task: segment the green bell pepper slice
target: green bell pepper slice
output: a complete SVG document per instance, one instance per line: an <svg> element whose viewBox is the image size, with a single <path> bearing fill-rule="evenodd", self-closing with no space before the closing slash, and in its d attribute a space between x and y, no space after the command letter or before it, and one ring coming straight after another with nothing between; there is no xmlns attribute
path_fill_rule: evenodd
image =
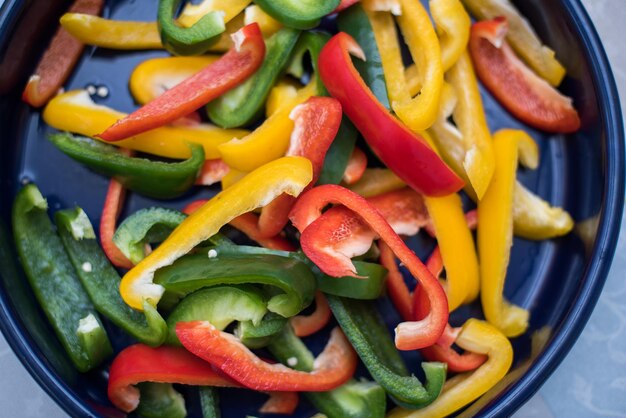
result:
<svg viewBox="0 0 626 418"><path fill-rule="evenodd" d="M305 75L304 62L305 53L309 55L311 64L313 68L313 75L316 81L317 96L328 96L328 93L319 75L318 66L318 60L321 50L330 38L330 35L324 32L303 32L293 52L291 61L286 70L287 73L299 79Z"/></svg>
<svg viewBox="0 0 626 418"><path fill-rule="evenodd" d="M288 27L305 30L314 28L320 23L320 19L334 11L339 4L341 0L255 0L255 2L261 9L284 25Z"/></svg>
<svg viewBox="0 0 626 418"><path fill-rule="evenodd" d="M357 352L373 378L384 388L397 405L411 409L415 409L427 406L439 396L446 378L446 365L442 363L430 362L421 364L427 380L424 386L417 377L410 375L399 354L386 327L375 306L370 302L360 301L328 295L327 299L332 311L339 324Z"/></svg>
<svg viewBox="0 0 626 418"><path fill-rule="evenodd" d="M180 6L181 0L159 0L157 15L157 21L162 43L165 48L174 55L198 55L204 53L215 43L220 39L220 35L226 30L225 24L223 16L219 11L215 11L208 13L192 26L188 28L181 27L174 22L174 15Z"/></svg>
<svg viewBox="0 0 626 418"><path fill-rule="evenodd" d="M275 288L280 292L271 297L267 304L268 310L289 318L298 313L312 302L316 286L315 279L307 265L295 259L266 254L253 254L233 255L221 253L217 250L210 250L204 254L193 254L182 257L171 265L158 270L155 274L155 282L163 286L167 291L184 295L204 287L219 285L254 284L266 285Z"/></svg>
<svg viewBox="0 0 626 418"><path fill-rule="evenodd" d="M358 275L367 278L347 277L331 277L322 273L316 274L318 289L327 294L362 300L374 300L381 296L383 292L387 270L382 265L360 261L352 260Z"/></svg>
<svg viewBox="0 0 626 418"><path fill-rule="evenodd" d="M18 193L13 205L12 220L15 243L20 260L32 289L41 307L72 362L79 371L85 372L101 364L103 360L112 353L112 348L95 308L81 284L68 255L47 214L47 203L36 186L30 183Z"/></svg>
<svg viewBox="0 0 626 418"><path fill-rule="evenodd" d="M193 186L205 160L203 147L197 144L189 144L191 151L191 157L181 162L169 163L125 156L116 147L84 137L76 136L66 133L49 135L49 140L61 151L72 158L84 164L93 170L107 176L115 178L126 188L149 197L160 199L167 199L179 196Z"/></svg>
<svg viewBox="0 0 626 418"><path fill-rule="evenodd" d="M176 391L171 383L142 382L136 385L140 392L140 401L135 413L142 418L185 418L187 414L184 397Z"/></svg>
<svg viewBox="0 0 626 418"><path fill-rule="evenodd" d="M382 387L373 382L362 380L360 381L350 381L336 389L326 392L309 392L303 393L307 398L318 410L329 418L383 418L386 411L386 393ZM268 349L280 362L297 370L309 372L313 369L314 357L300 338L295 335L291 327L286 326L273 339Z"/></svg>
<svg viewBox="0 0 626 418"><path fill-rule="evenodd" d="M258 119L262 114L264 105L272 87L287 65L300 35L300 31L288 28L283 28L269 38L266 42L266 54L262 65L256 73L242 84L209 103L206 107L207 114L214 123L224 128L242 127Z"/></svg>
<svg viewBox="0 0 626 418"><path fill-rule="evenodd" d="M119 292L120 277L117 271L111 264L97 242L93 228L86 214L82 209L78 208L63 210L55 213L55 218L58 234L81 283L98 312L139 341L151 346L158 346L163 343L167 334L167 328L166 323L157 310L148 303L144 303L144 313L138 312L129 307L122 299Z"/></svg>
<svg viewBox="0 0 626 418"><path fill-rule="evenodd" d="M219 407L219 399L218 394L216 389L212 387L200 387L199 392L202 414L203 418L221 418L221 413Z"/></svg>
<svg viewBox="0 0 626 418"><path fill-rule="evenodd" d="M256 349L267 346L271 341L273 336L280 332L288 321L287 318L285 318L272 312L270 312L264 316L260 323L255 325L252 321L244 321L240 322L235 329L234 333L241 341L245 345L249 348Z"/></svg>

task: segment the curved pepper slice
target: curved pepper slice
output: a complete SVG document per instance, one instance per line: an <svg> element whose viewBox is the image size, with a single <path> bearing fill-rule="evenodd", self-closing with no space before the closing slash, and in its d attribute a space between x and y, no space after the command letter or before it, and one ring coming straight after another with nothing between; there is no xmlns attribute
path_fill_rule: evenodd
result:
<svg viewBox="0 0 626 418"><path fill-rule="evenodd" d="M462 0L466 8L479 20L489 20L503 15L509 22L511 27L507 35L507 40L519 56L532 68L534 72L554 86L558 86L561 82L566 73L565 69L555 57L555 52L543 44L529 23L513 4L510 0Z"/></svg>
<svg viewBox="0 0 626 418"><path fill-rule="evenodd" d="M513 350L510 341L494 327L483 321L475 319L469 319L463 326L455 342L461 347L472 352L488 355L488 360L474 372L460 374L448 380L439 398L430 405L422 409L414 411L397 408L387 415L387 418L415 418L440 417L447 416L470 403L486 392L505 376L511 366L513 358Z"/></svg>
<svg viewBox="0 0 626 418"><path fill-rule="evenodd" d="M234 185L218 194L190 216L153 252L123 277L120 287L120 291L124 299L131 307L141 310L144 298L156 306L163 292L163 288L152 283L154 273L157 269L171 264L198 244L218 232L220 228L234 218L266 204L282 193L297 195L311 181L312 171L310 161L300 157L285 157L267 164L252 172Z"/></svg>
<svg viewBox="0 0 626 418"><path fill-rule="evenodd" d="M361 178L356 183L349 186L349 189L358 194L366 198L375 196L396 190L406 187L406 184L392 171L388 169L378 168L366 168Z"/></svg>
<svg viewBox="0 0 626 418"><path fill-rule="evenodd" d="M309 336L319 331L327 325L332 316L331 311L325 296L321 291L317 291L315 298L315 311L309 315L298 315L290 318L289 322L293 329L296 336L301 337Z"/></svg>
<svg viewBox="0 0 626 418"><path fill-rule="evenodd" d="M336 99L325 97L311 97L305 103L294 108L289 117L294 121L294 129L291 136L290 146L285 155L306 157L311 162L313 171L312 180L308 187L315 184L322 170L326 153L334 139L340 127L342 116L341 106ZM281 195L263 209L259 218L259 228L262 237L270 237L278 235L288 222L288 216L295 200L292 196Z"/></svg>
<svg viewBox="0 0 626 418"><path fill-rule="evenodd" d="M382 386L397 404L410 408L421 408L433 402L442 390L446 374L446 368L444 364L438 363L422 363L422 367L426 376L426 383L424 387L415 375L410 375L396 349L393 345L384 322L371 303L344 298L329 296L329 303L336 318L373 378Z"/></svg>
<svg viewBox="0 0 626 418"><path fill-rule="evenodd" d="M513 197L518 156L518 135L524 135L523 131L507 130L500 130L494 136L494 145L496 156L496 167L493 179L483 198L478 205L478 218L489 222L481 221L478 230L478 248L480 260L481 292L481 300L485 318L499 329L508 337L513 337L523 334L528 326L529 312L521 307L508 303L503 297L504 284L512 242L512 231Z"/></svg>
<svg viewBox="0 0 626 418"><path fill-rule="evenodd" d="M117 180L126 188L147 196L163 199L177 197L193 186L205 160L203 148L197 144L190 144L191 152L191 157L183 162L169 163L125 156L114 147L88 138L74 136L68 133L49 135L49 140L62 152L99 173L113 177Z"/></svg>
<svg viewBox="0 0 626 418"><path fill-rule="evenodd" d="M121 351L114 360L110 367L107 392L109 399L116 407L125 412L129 413L136 409L140 400L140 391L133 385L142 382L174 383L201 386L224 387L243 387L231 379L215 371L211 365L182 348L164 346L153 348L140 344L135 344ZM283 396L283 393L277 394L270 393L270 396Z"/></svg>
<svg viewBox="0 0 626 418"><path fill-rule="evenodd" d="M253 22L257 22L259 25L264 37L268 38L280 30L283 26L282 24L264 11L257 5L251 3L244 11L244 26Z"/></svg>
<svg viewBox="0 0 626 418"><path fill-rule="evenodd" d="M391 107L400 119L414 132L420 132L426 130L436 120L443 81L443 73L439 43L428 13L418 0L400 0L401 13L396 19L418 70L420 82L420 94L412 99L404 75L404 67L394 21L391 13L370 11L374 2L364 0L363 4L373 29L381 56Z"/></svg>
<svg viewBox="0 0 626 418"><path fill-rule="evenodd" d="M196 143L203 146L206 159L214 159L220 157L216 147L220 144L228 141L235 137L244 137L249 131L241 130L223 130L211 125L201 124L193 126L164 126L125 140L119 141L113 145L173 159L185 159L191 157L191 150L188 143ZM44 109L43 118L46 123L54 128L92 137L127 115L104 106L95 104L85 90L75 90L54 97Z"/></svg>
<svg viewBox="0 0 626 418"><path fill-rule="evenodd" d="M207 321L194 321L185 323L178 323L176 327L177 336L185 348L197 356L206 361L243 385L254 390L287 391L325 391L335 389L348 381L355 372L357 364L357 356L349 342L339 328L335 328L323 352L316 358L313 371L307 373L291 369L280 364L270 364L263 361L250 351L233 335L218 330Z"/></svg>
<svg viewBox="0 0 626 418"><path fill-rule="evenodd" d="M319 0L312 2L307 1L305 2L294 0L255 0L255 3L263 9L268 14L288 27L305 30L313 28L319 24L321 18L329 14L335 10L339 4L340 0Z"/></svg>
<svg viewBox="0 0 626 418"><path fill-rule="evenodd" d="M348 190L334 185L323 185L310 190L299 198L290 215L292 222L301 233L301 244L305 254L323 270L329 270L335 275L355 275L354 268L346 257L331 251L326 253L324 246L335 232L328 229L323 220L319 220L323 208L330 203L342 204L359 215L368 225L392 250L424 288L428 295L431 305L431 311L423 321L400 323L396 329L396 346L402 350L410 350L432 345L442 334L448 319L448 305L444 290L415 254L411 251L379 212L363 198ZM344 274L337 274L336 268L330 268L339 260L345 267Z"/></svg>
<svg viewBox="0 0 626 418"><path fill-rule="evenodd" d="M450 170L422 138L411 132L390 114L373 96L351 63L350 51L359 57L364 58L358 44L347 34L339 33L328 42L321 52L319 62L320 74L330 94L339 100L344 111L363 135L368 143L385 164L414 189L428 195L439 196L446 195L459 190L463 185L463 181Z"/></svg>
<svg viewBox="0 0 626 418"><path fill-rule="evenodd" d="M316 275L319 290L327 294L361 300L373 300L380 297L385 286L387 271L384 267L376 263L370 263L359 261L353 261L356 271L357 277L349 276L338 278L327 275Z"/></svg>
<svg viewBox="0 0 626 418"><path fill-rule="evenodd" d="M119 249L113 242L113 238L115 231L117 220L125 199L126 191L122 184L115 179L111 179L109 185L103 206L99 228L101 245L107 257L115 267L128 269L132 268L133 264Z"/></svg>
<svg viewBox="0 0 626 418"><path fill-rule="evenodd" d="M531 126L548 132L563 133L571 133L577 131L580 127L581 122L578 113L572 105L572 99L563 95L548 83L534 73L518 58L505 40L505 36L508 30L508 24L506 18L499 17L493 20L477 22L472 27L469 47L477 74L483 83L502 105L521 121Z"/></svg>
<svg viewBox="0 0 626 418"><path fill-rule="evenodd" d="M81 55L84 48L84 44L72 36L64 28L59 28L51 40L49 45L40 60L34 72L29 79L22 95L22 100L35 107L41 107L52 97L56 94L70 75ZM76 0L68 11L72 13L82 13L92 15L99 15L104 5L104 0Z"/></svg>
<svg viewBox="0 0 626 418"><path fill-rule="evenodd" d="M262 62L265 52L265 45L258 25L254 23L243 28L234 34L235 46L220 59L193 76L187 79L149 103L117 122L98 136L107 141L118 141L167 124L190 113L229 90L237 86L255 72Z"/></svg>
<svg viewBox="0 0 626 418"><path fill-rule="evenodd" d="M342 178L342 179L347 185L351 185L357 182L361 179L367 168L367 157L365 153L359 148L355 147L351 155Z"/></svg>

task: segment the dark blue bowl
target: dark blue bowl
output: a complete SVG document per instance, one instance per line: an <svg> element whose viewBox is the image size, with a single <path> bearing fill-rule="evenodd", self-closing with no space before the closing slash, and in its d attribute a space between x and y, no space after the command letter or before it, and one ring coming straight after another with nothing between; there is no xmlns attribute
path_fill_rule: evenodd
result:
<svg viewBox="0 0 626 418"><path fill-rule="evenodd" d="M565 93L573 97L582 117L583 129L575 135L553 137L529 129L542 151L541 167L535 171L519 171L521 181L544 198L567 209L577 222L576 230L564 238L544 242L515 240L505 292L508 299L531 310L531 327L527 334L514 340L515 356L514 368L504 381L471 407L476 416L509 416L536 392L565 356L582 330L601 292L616 245L624 200L624 155L622 123L617 92L605 54L589 18L578 0L528 0L516 2L546 42L553 47L568 69L568 77L563 86ZM55 22L69 2L46 0L6 0L0 10L0 133L1 149L0 160L0 328L13 349L33 377L71 416L110 416L110 405L106 397L106 368L82 375L74 371L35 301L16 258L9 229L11 203L23 180L35 181L54 209L80 204L97 225L107 181L70 160L52 147L44 136L51 131L41 120L40 114L28 108L20 100L21 90L56 26ZM127 91L127 80L134 65L150 56L161 56L163 52L115 52L88 48L69 84L69 88L82 88L89 84L106 85L112 94L100 102L129 112L135 106ZM106 15L119 19L154 20L156 0L129 1L109 0ZM254 415L263 398L246 391L246 405L241 405L242 392L224 391L221 398L225 416ZM215 190L196 190L177 200L159 203L134 195L130 197L126 209L129 213L147 205L156 204L179 208L190 200L215 194ZM491 129L523 127L483 91ZM115 327L109 327L114 346L118 350L132 342ZM462 322L467 315L481 316L480 309L475 304L454 314L453 322ZM432 246L432 242L412 238L410 245L422 256ZM400 319L384 299L381 306L391 327ZM417 370L420 359L417 353L403 353L412 370ZM309 418L314 409L303 401L296 415ZM198 416L197 401L189 389L189 414ZM308 341L315 348L322 346L324 337Z"/></svg>

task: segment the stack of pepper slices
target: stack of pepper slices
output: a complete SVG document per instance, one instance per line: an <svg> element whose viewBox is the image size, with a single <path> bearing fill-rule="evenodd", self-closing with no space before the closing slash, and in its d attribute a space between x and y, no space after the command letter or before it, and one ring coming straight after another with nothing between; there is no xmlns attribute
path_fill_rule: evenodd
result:
<svg viewBox="0 0 626 418"><path fill-rule="evenodd" d="M571 100L556 91L566 71L508 0L429 0L430 16L419 0L254 0L207 0L180 8L180 0L159 0L156 22L112 21L99 17L104 0L75 0L24 92L24 101L43 110L44 122L63 132L48 138L61 152L111 179L97 234L81 208L57 211L51 223L45 198L33 183L25 186L15 198L12 224L20 257L36 296L73 363L82 373L99 366L114 353L100 318L105 318L138 341L115 355L109 369L108 397L116 408L148 417L185 417L185 401L171 384L198 385L204 417L219 416L217 387L254 389L270 396L259 412L292 414L301 393L326 417L384 417L439 417L447 416L471 403L497 384L511 368L513 352L509 339L527 332L530 312L505 300L503 291L513 234L529 239L549 239L569 233L574 223L564 210L551 206L515 180L518 162L530 170L538 167L538 146L526 132L517 130L489 131L476 76L512 115L532 127L551 133L573 133L581 124ZM175 56L145 60L130 75L130 93L142 107L128 115L95 103L86 89L58 93L86 45L119 50L164 48ZM126 190L157 199L176 198L196 185L221 183L221 191L208 201L196 201L180 211L158 207L143 208L116 225ZM438 244L424 264L403 241L424 229ZM458 329L448 324L449 313L479 297L485 319L470 318ZM402 319L391 337L375 301L388 296ZM324 350L316 358L300 339L332 327ZM404 364L398 350L420 350L423 382ZM237 229L260 246L240 245L231 238ZM353 377L360 359L372 380ZM405 68L400 38L414 62ZM464 214L462 200L475 202L477 209ZM334 35L319 28L338 26ZM466 9L478 20L472 24ZM251 350L266 349L260 357Z"/></svg>

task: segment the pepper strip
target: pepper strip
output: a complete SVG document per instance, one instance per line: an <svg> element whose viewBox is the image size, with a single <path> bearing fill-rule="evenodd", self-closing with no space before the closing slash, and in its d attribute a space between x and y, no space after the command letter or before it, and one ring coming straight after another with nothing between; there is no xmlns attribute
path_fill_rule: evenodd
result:
<svg viewBox="0 0 626 418"><path fill-rule="evenodd" d="M83 210L78 208L59 211L55 215L55 220L60 238L81 283L98 312L130 335L142 342L151 346L157 346L163 343L167 334L167 326L164 320L155 308L145 302L143 314L136 312L123 302L119 293L119 275L107 258L97 243L95 233L89 219Z"/></svg>
<svg viewBox="0 0 626 418"><path fill-rule="evenodd" d="M62 27L57 30L50 43L40 60L34 72L30 77L22 95L22 100L34 107L41 107L52 97L56 94L70 75L74 67L81 56L85 45L65 31ZM91 15L97 15L101 13L105 0L75 0L68 11L72 13L83 13Z"/></svg>
<svg viewBox="0 0 626 418"><path fill-rule="evenodd" d="M418 70L421 88L418 96L411 98L404 73L404 67L393 17L390 12L375 12L375 1L364 0L363 4L373 29L381 56L391 106L399 118L414 132L420 132L425 130L435 122L437 115L443 80L443 73L439 43L428 13L418 0L400 0L401 12L396 18L412 57Z"/></svg>
<svg viewBox="0 0 626 418"><path fill-rule="evenodd" d="M481 292L481 302L486 319L497 327L508 337L515 337L524 333L528 326L529 312L525 309L507 302L503 297L504 285L512 240L513 193L514 193L516 169L518 160L518 135L524 135L523 131L507 130L500 130L494 136L494 147L496 154L496 167L493 179L483 198L478 205L478 218L489 222L481 222L478 231L478 248L480 260Z"/></svg>
<svg viewBox="0 0 626 418"><path fill-rule="evenodd" d="M267 38L273 35L280 30L283 26L280 22L276 20L271 16L266 13L257 5L251 3L244 11L244 26L253 22L257 22L260 27L264 37Z"/></svg>
<svg viewBox="0 0 626 418"><path fill-rule="evenodd" d="M311 314L307 316L303 315L299 315L292 317L289 321L294 330L295 335L298 337L304 337L312 335L319 331L327 325L331 318L332 314L326 298L322 292L318 290L315 297L315 311Z"/></svg>
<svg viewBox="0 0 626 418"><path fill-rule="evenodd" d="M410 292L396 263L394 253L384 242L379 242L380 258L380 263L388 270L388 274L386 280L387 293L394 306L404 321L411 321L415 319L413 312L413 304Z"/></svg>
<svg viewBox="0 0 626 418"><path fill-rule="evenodd" d="M113 242L116 225L117 220L125 199L126 191L122 184L115 179L111 179L107 191L103 207L99 228L101 245L107 257L113 265L120 268L129 269L133 267L133 263L127 258Z"/></svg>
<svg viewBox="0 0 626 418"><path fill-rule="evenodd" d="M208 124L201 124L194 126L166 126L152 130L131 138L114 143L115 146L143 152L154 155L175 159L185 159L191 157L191 150L188 143L196 143L203 146L206 159L213 159L221 157L216 146L230 140L234 137L243 137L249 133L244 130L224 130ZM125 114L104 106L95 104L85 90L75 90L54 97L45 108L43 114L44 121L52 127L63 131L67 131L95 138L96 134L125 116Z"/></svg>
<svg viewBox="0 0 626 418"><path fill-rule="evenodd" d="M147 299L153 306L157 304L163 292L163 288L152 283L154 273L157 269L171 264L177 259L188 252L199 243L218 232L221 227L236 217L268 203L283 192L297 196L310 181L312 175L311 162L301 157L285 157L267 164L252 172L234 185L218 194L190 216L153 252L123 277L120 287L120 291L124 299L131 307L142 310L143 299Z"/></svg>
<svg viewBox="0 0 626 418"><path fill-rule="evenodd" d="M535 74L518 58L505 40L505 36L508 31L508 23L506 18L498 17L493 20L476 22L472 27L469 47L477 74L482 82L500 103L519 120L535 128L554 133L572 133L577 131L581 125L580 117L572 104L572 99L562 94L543 79Z"/></svg>
<svg viewBox="0 0 626 418"><path fill-rule="evenodd" d="M303 30L315 28L319 23L321 18L331 13L338 7L340 0L325 0L309 1L285 0L255 0L255 3L263 9L268 14L286 26Z"/></svg>
<svg viewBox="0 0 626 418"><path fill-rule="evenodd" d="M98 136L107 141L118 141L167 124L193 111L240 84L257 70L262 63L265 52L265 45L258 25L253 23L232 35L236 45L220 59L193 76L187 79L149 103L114 124Z"/></svg>
<svg viewBox="0 0 626 418"><path fill-rule="evenodd" d="M352 376L356 369L358 358L352 347L340 329L336 328L331 332L331 336L324 350L315 360L313 370L307 373L291 369L279 364L270 364L263 361L248 349L233 335L218 330L207 321L192 321L194 322L178 323L176 327L177 336L185 348L197 356L206 361L243 385L254 390L287 391L326 391L334 389L347 382Z"/></svg>
<svg viewBox="0 0 626 418"><path fill-rule="evenodd" d="M370 146L386 165L415 190L431 196L443 196L459 190L463 185L463 181L450 170L422 138L408 130L405 126L391 115L387 111L374 97L363 81L353 65L350 56L350 51L357 57L364 58L362 51L353 39L345 33L338 33L326 44L320 55L319 64L321 77L331 95L339 100L344 111L363 135Z"/></svg>
<svg viewBox="0 0 626 418"><path fill-rule="evenodd" d="M493 19L503 15L510 23L511 29L507 34L507 40L519 56L541 77L553 86L559 86L567 71L556 58L554 51L542 43L538 36L529 23L509 0L462 0L466 8L478 19L482 20Z"/></svg>
<svg viewBox="0 0 626 418"><path fill-rule="evenodd" d="M347 185L351 185L357 182L361 179L367 168L367 157L365 153L359 148L355 147L351 155L342 178L342 179Z"/></svg>
<svg viewBox="0 0 626 418"><path fill-rule="evenodd" d="M391 342L387 329L375 306L370 303L344 298L329 296L328 301L335 317L372 376L387 392L397 404L410 408L422 408L435 400L441 391L445 381L446 371L445 365L440 363L422 363L422 368L426 376L426 383L424 387L415 375L410 375L396 349Z"/></svg>
<svg viewBox="0 0 626 418"><path fill-rule="evenodd" d="M327 231L323 221L318 219L321 215L321 210L329 203L342 204L359 215L368 225L391 249L424 288L428 295L432 310L423 321L400 323L396 329L396 346L401 350L411 350L431 345L441 336L448 320L448 307L446 295L438 280L432 275L415 254L411 251L379 212L363 198L345 188L333 185L323 185L307 191L299 198L290 215L293 224L301 233L301 243L304 253L324 271L339 259L344 263L346 275L356 275L355 271L349 259L344 261L345 256L332 252L328 253L323 247L323 243L328 241L319 240L320 234L332 233L334 231Z"/></svg>
<svg viewBox="0 0 626 418"><path fill-rule="evenodd" d="M386 418L422 418L438 416L442 417L450 414L465 406L482 395L504 377L512 364L513 356L513 350L509 340L494 327L483 321L475 319L469 319L463 326L456 341L459 346L469 351L487 355L488 359L482 366L473 372L460 374L448 380L441 394L437 400L427 407L416 411L406 410L396 407Z"/></svg>
<svg viewBox="0 0 626 418"><path fill-rule="evenodd" d="M195 183L197 185L210 186L214 184L218 183L227 175L230 170L227 164L220 159L212 159L210 160L206 160Z"/></svg>
<svg viewBox="0 0 626 418"><path fill-rule="evenodd" d="M289 149L285 155L290 156L299 156L307 158L312 164L313 174L311 182L307 188L316 183L322 170L326 153L334 139L340 127L342 116L341 106L336 99L325 97L311 97L304 104L296 106L289 116L294 122L294 129L291 136ZM264 207L259 218L259 230L263 238L277 236L287 224L289 213L295 201L294 197L286 195L281 195Z"/></svg>
<svg viewBox="0 0 626 418"><path fill-rule="evenodd" d="M62 152L93 170L104 175L115 178L126 188L146 196L162 199L178 197L193 186L205 160L203 148L197 144L189 144L191 151L191 157L184 161L170 163L126 156L115 147L84 137L76 137L68 133L50 135L49 140Z"/></svg>
<svg viewBox="0 0 626 418"><path fill-rule="evenodd" d="M358 194L366 198L375 196L396 190L406 187L406 184L392 171L388 169L378 168L367 168L360 179L355 183L349 186L349 189Z"/></svg>
<svg viewBox="0 0 626 418"><path fill-rule="evenodd" d="M207 363L182 348L164 346L153 348L140 344L135 344L121 351L112 362L109 374L107 393L110 401L120 410L129 413L136 409L139 404L140 396L139 390L133 385L142 382L175 383L200 386L225 387L242 387L234 381L217 372ZM279 394L270 393L270 397L277 396L284 396L283 392Z"/></svg>

